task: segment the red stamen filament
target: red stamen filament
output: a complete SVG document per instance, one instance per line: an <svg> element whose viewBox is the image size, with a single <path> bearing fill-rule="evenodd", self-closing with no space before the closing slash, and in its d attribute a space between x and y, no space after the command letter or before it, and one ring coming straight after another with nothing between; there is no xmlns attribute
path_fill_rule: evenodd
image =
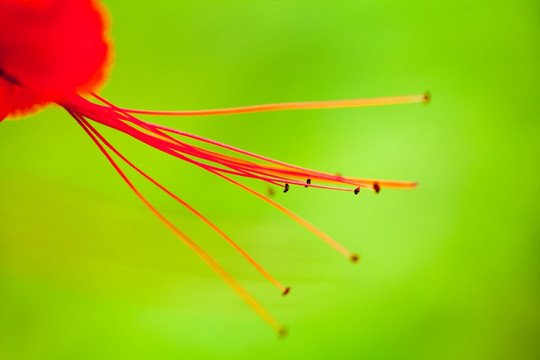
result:
<svg viewBox="0 0 540 360"><path fill-rule="evenodd" d="M231 245L249 262L268 280L273 284L283 293L289 292L288 287L286 287L280 283L274 278L252 258L238 245L216 225L186 202L181 199L176 195L163 186L131 162L124 156L113 146L92 126L88 122L84 121L85 125L110 149L127 164L163 191L185 207L196 216L210 227Z"/></svg>
<svg viewBox="0 0 540 360"><path fill-rule="evenodd" d="M165 141L156 136L150 138L156 142L163 141L166 145L159 143L152 143L154 147L202 167L206 170L217 175L230 182L240 187L265 201L291 218L297 222L345 256L350 259L358 259L358 255L354 254L323 232L299 216L274 201L246 186L222 174L223 172L230 173L230 171L213 167L184 157L184 156L174 152L169 149L173 143L179 143L179 141L158 131L156 132L162 137L166 137ZM149 143L147 138L141 136L142 132L136 133L133 132L134 128L127 126L122 131L131 135L144 142ZM257 178L265 181L265 179L259 176L251 175L235 174L238 175ZM304 187L305 183L294 182ZM180 143L182 146L187 144ZM95 119L101 122L101 119ZM216 161L215 159L210 161Z"/></svg>
<svg viewBox="0 0 540 360"><path fill-rule="evenodd" d="M302 102L262 105L223 109L194 111L151 111L120 108L95 94L91 94L105 105L99 105L88 101L79 96L74 96L62 104L89 135L126 183L152 213L203 260L262 318L273 328L280 333L284 333L284 328L204 250L163 216L135 187L112 158L103 144L127 164L186 208L210 227L228 242L268 280L285 295L289 292L289 288L284 286L276 280L220 229L204 216L137 167L111 145L86 119L92 120L122 132L156 149L200 167L251 193L269 204L294 220L353 262L359 261L359 255L353 253L310 223L276 202L247 186L231 178L231 175L261 180L284 188L286 193L291 185L359 193L360 188L368 188L378 193L381 188L411 189L417 186L416 182L406 182L355 178L316 171L279 161L209 139L138 119L130 114L177 116L221 115L268 111L370 106L430 101L428 94L366 99L312 102ZM181 141L171 135L180 136L242 155L250 160L220 153ZM348 185L352 188L340 186L334 185Z"/></svg>
<svg viewBox="0 0 540 360"><path fill-rule="evenodd" d="M139 191L127 177L100 142L93 134L98 132L81 116L70 109L66 107L68 111L91 138L125 182L143 203L161 222L193 251L237 293L261 318L279 334L284 334L287 330L248 292L227 272L204 250L190 238L182 232L156 209ZM283 293L287 294L290 289L283 287Z"/></svg>
<svg viewBox="0 0 540 360"><path fill-rule="evenodd" d="M358 178L344 177L312 170L272 159L216 141L171 128L147 122L141 120L126 114L124 109L116 107L104 99L94 94L97 99L108 105L110 109L117 111L123 112L125 117L123 120L141 124L155 133L160 130L179 135L210 144L276 165L276 167L268 164L264 164L263 168L267 171L295 177L303 181L310 175L316 180L333 183L348 184L373 189L373 184L378 183L380 187L400 189L411 189L416 187L417 182L409 182L367 179ZM202 151L206 152L215 156L225 157L229 159L229 165L232 161L242 162L251 166L261 167L261 165L225 155L212 152L203 149ZM414 95L407 97L416 99L417 101L425 101L427 95ZM173 113L168 113L162 114L158 112L156 115L173 115ZM295 181L289 180L290 184ZM306 185L302 182L302 186Z"/></svg>

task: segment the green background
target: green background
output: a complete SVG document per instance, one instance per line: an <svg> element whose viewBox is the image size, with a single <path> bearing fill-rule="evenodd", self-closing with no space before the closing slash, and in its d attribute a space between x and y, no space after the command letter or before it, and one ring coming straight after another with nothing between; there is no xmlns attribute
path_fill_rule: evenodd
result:
<svg viewBox="0 0 540 360"><path fill-rule="evenodd" d="M202 109L287 101L343 99L432 92L432 103L357 109L298 111L201 118L151 119L158 122L295 164L345 175L420 181L414 191L383 190L378 196L295 188L285 195L278 192L274 198L364 257L355 266L297 224L263 202L212 175L103 128L103 133L126 155L214 221L292 291L285 298L195 217L135 176L136 183L161 210L221 262L271 313L290 328L289 336L280 340L212 271L162 226L127 188L95 146L65 111L55 106L21 120L3 122L0 127L0 359L189 359L193 358L420 359L536 359L540 358L539 255L540 226L539 143L540 6L538 1L259 1L105 1L110 13L115 50L114 66L102 95L122 106L155 109ZM258 190L266 192L266 184L248 183Z"/></svg>

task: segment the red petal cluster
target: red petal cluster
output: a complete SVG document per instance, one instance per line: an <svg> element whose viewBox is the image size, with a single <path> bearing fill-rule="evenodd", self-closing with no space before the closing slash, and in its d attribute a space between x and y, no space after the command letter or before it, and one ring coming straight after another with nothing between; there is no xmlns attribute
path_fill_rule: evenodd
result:
<svg viewBox="0 0 540 360"><path fill-rule="evenodd" d="M94 0L0 0L0 115L26 112L37 106L52 102L57 102L76 93L93 91L104 80L106 67L109 58L110 47L105 34L106 25L103 8Z"/></svg>

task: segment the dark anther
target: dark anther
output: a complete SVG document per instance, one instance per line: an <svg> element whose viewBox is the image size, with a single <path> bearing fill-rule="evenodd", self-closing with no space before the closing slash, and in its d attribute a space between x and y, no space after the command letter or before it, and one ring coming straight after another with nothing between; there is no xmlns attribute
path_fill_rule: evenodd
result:
<svg viewBox="0 0 540 360"><path fill-rule="evenodd" d="M311 183L311 179L308 178L306 181L307 186L306 184L305 186L307 189L308 185L312 184Z"/></svg>
<svg viewBox="0 0 540 360"><path fill-rule="evenodd" d="M290 291L290 287L286 287L282 294L284 296L286 296Z"/></svg>
<svg viewBox="0 0 540 360"><path fill-rule="evenodd" d="M360 191L360 187L356 187L358 188L354 189L354 194L357 195L358 195L358 194Z"/></svg>
<svg viewBox="0 0 540 360"><path fill-rule="evenodd" d="M350 259L352 263L356 263L360 260L360 256L357 254L352 254L350 258Z"/></svg>
<svg viewBox="0 0 540 360"><path fill-rule="evenodd" d="M373 186L373 188L377 194L380 192L380 187L378 183L374 183Z"/></svg>
<svg viewBox="0 0 540 360"><path fill-rule="evenodd" d="M424 102L425 104L429 104L431 101L431 95L429 91L427 91L424 95Z"/></svg>
<svg viewBox="0 0 540 360"><path fill-rule="evenodd" d="M283 192L285 193L289 191L289 184L287 183L285 183L285 187Z"/></svg>

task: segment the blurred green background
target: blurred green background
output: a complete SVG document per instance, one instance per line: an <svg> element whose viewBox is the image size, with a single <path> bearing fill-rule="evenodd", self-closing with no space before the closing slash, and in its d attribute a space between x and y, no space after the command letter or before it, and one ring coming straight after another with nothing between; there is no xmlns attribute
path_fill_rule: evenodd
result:
<svg viewBox="0 0 540 360"><path fill-rule="evenodd" d="M539 220L540 209L539 164L540 3L536 1L431 2L427 1L187 1L163 0L156 2L108 0L115 50L114 68L102 95L121 106L155 109L202 109L287 101L343 99L432 92L432 103L357 109L298 111L204 118L152 119L159 122L275 158L316 169L356 176L420 181L415 191L383 190L378 196L296 188L285 195L278 192L274 198L364 257L354 266L290 219L254 197L205 172L152 150L118 133L102 130L119 149L215 222L292 291L285 298L196 218L135 176L136 182L160 209L222 263L264 306L290 329L287 339L279 339L212 271L162 226L127 188L95 146L64 110L53 107L22 120L2 122L0 131L0 359L190 359L194 358L419 359L536 359L540 358ZM267 191L266 184L251 183L257 190Z"/></svg>

